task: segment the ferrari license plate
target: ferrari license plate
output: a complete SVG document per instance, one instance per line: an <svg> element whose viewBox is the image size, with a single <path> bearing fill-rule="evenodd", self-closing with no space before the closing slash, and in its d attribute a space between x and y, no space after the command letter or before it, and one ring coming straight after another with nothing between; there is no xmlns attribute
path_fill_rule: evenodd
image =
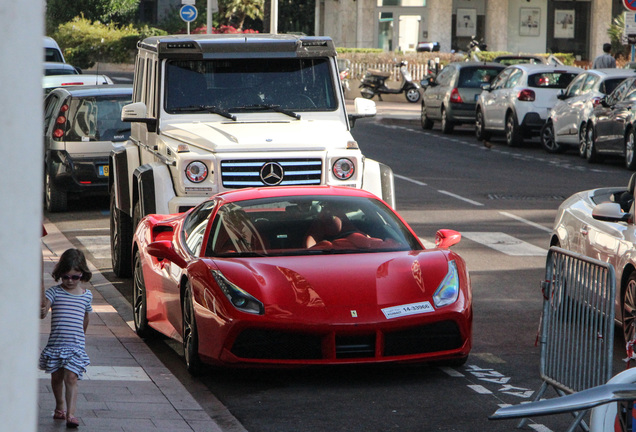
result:
<svg viewBox="0 0 636 432"><path fill-rule="evenodd" d="M99 166L98 167L98 172L100 176L104 176L108 177L109 175L109 166L107 165L101 165Z"/></svg>

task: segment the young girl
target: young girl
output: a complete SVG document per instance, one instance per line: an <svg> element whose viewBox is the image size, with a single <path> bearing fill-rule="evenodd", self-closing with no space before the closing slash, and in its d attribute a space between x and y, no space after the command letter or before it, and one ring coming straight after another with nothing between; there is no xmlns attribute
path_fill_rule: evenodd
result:
<svg viewBox="0 0 636 432"><path fill-rule="evenodd" d="M89 321L88 313L92 311L92 293L81 286L81 281L88 282L93 275L89 270L83 253L76 249L68 249L61 256L52 273L53 278L57 283L61 278L61 283L46 290L40 318L45 318L50 307L52 312L51 323L51 332L46 346L42 351L39 362L39 368L51 374L51 384L56 403L53 419L65 419L67 428L75 428L79 426L79 422L75 415L77 396L77 382L82 376L90 362L89 358L85 350L85 334Z"/></svg>

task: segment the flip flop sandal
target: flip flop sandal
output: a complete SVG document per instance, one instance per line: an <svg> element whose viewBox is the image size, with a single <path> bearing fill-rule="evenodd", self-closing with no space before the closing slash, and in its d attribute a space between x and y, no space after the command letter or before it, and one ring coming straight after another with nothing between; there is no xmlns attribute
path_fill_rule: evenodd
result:
<svg viewBox="0 0 636 432"><path fill-rule="evenodd" d="M64 410L60 410L56 409L54 410L53 419L58 420L62 420L66 419L66 413Z"/></svg>
<svg viewBox="0 0 636 432"><path fill-rule="evenodd" d="M67 428L77 428L79 425L79 421L76 417L72 416L68 416L66 419L66 424Z"/></svg>

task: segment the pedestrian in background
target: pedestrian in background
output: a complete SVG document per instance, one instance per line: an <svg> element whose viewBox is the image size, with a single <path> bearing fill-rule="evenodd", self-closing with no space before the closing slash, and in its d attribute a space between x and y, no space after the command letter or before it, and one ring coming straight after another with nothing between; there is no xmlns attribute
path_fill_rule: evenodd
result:
<svg viewBox="0 0 636 432"><path fill-rule="evenodd" d="M606 42L603 46L604 53L596 57L592 65L592 69L616 68L616 59L610 54L611 50L611 44Z"/></svg>
<svg viewBox="0 0 636 432"><path fill-rule="evenodd" d="M89 321L89 314L92 310L92 292L82 287L81 282L87 282L93 277L88 268L84 254L76 249L68 249L61 256L52 273L54 280L61 283L47 289L41 312L41 319L45 318L50 307L51 311L51 329L47 345L42 351L39 361L39 368L51 374L51 384L56 403L53 418L57 420L66 420L66 426L70 428L79 427L79 422L75 415L78 388L77 383L91 362L85 350L85 334Z"/></svg>

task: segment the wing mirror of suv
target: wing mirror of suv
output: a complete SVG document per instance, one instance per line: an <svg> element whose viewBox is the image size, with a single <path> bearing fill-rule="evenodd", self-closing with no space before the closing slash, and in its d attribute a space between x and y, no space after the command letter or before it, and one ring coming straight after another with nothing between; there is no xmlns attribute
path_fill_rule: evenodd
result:
<svg viewBox="0 0 636 432"><path fill-rule="evenodd" d="M354 127L356 120L360 118L371 117L375 116L377 114L377 110L375 102L373 101L361 98L354 98L354 112L347 115L352 128Z"/></svg>
<svg viewBox="0 0 636 432"><path fill-rule="evenodd" d="M152 118L147 118L147 108L144 102L136 102L123 106L121 114L121 120L124 122L139 122L144 123L147 125L149 132L155 132L157 123L156 119Z"/></svg>
<svg viewBox="0 0 636 432"><path fill-rule="evenodd" d="M621 210L621 206L617 203L605 202L607 203L602 203L595 206L592 211L592 215L594 219L607 222L627 222L632 217L631 213L626 213Z"/></svg>

